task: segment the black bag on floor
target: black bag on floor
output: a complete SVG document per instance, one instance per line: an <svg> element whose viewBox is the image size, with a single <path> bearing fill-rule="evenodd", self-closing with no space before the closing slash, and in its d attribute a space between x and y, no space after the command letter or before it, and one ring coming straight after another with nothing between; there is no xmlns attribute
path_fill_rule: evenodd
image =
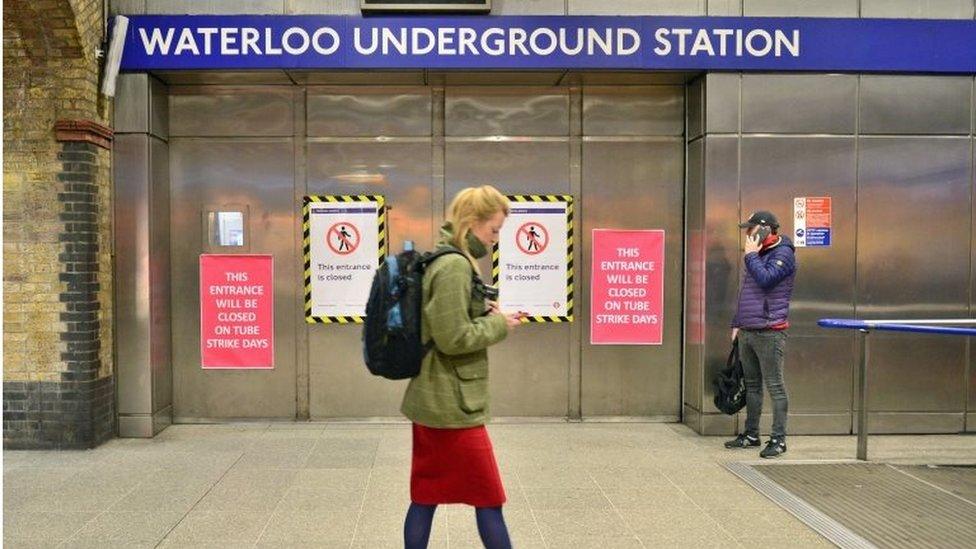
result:
<svg viewBox="0 0 976 549"><path fill-rule="evenodd" d="M726 367L717 373L713 381L715 391L714 404L722 412L729 415L734 415L746 405L746 393L743 368L739 355L738 339L736 338L733 343L727 362Z"/></svg>

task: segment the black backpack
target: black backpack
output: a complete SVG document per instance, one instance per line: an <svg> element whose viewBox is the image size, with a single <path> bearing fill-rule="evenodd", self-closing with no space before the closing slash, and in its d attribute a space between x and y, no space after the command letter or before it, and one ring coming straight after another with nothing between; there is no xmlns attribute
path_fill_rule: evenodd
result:
<svg viewBox="0 0 976 549"><path fill-rule="evenodd" d="M421 312L423 297L423 275L428 265L440 256L454 253L462 254L461 250L451 247L442 247L433 252L421 254L413 250L405 251L395 256L388 256L375 273L366 307L366 316L362 335L364 359L367 367L372 374L395 380L410 378L419 374L423 359L433 346L432 342L425 343L421 341Z"/></svg>
<svg viewBox="0 0 976 549"><path fill-rule="evenodd" d="M733 346L728 358L726 367L717 373L713 381L715 391L714 402L716 408L728 415L734 415L746 405L746 393L743 368L739 355L738 339L733 340Z"/></svg>

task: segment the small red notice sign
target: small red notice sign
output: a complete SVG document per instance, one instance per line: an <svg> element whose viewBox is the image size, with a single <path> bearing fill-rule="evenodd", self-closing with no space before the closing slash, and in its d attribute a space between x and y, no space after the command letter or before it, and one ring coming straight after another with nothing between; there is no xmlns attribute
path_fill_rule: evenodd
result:
<svg viewBox="0 0 976 549"><path fill-rule="evenodd" d="M207 369L270 369L274 367L274 348L273 259L271 255L242 255L202 254L200 258L201 348L202 368Z"/></svg>
<svg viewBox="0 0 976 549"><path fill-rule="evenodd" d="M594 229L592 235L591 336L591 344L662 345L663 323L663 280L665 231L661 230L614 230Z"/></svg>

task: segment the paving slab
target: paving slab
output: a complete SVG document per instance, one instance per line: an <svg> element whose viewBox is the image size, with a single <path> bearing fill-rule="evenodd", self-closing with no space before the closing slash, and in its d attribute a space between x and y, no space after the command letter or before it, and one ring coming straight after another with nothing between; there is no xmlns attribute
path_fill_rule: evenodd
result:
<svg viewBox="0 0 976 549"><path fill-rule="evenodd" d="M4 547L253 547L402 548L402 520L409 504L410 424L275 423L257 422L214 425L174 425L153 439L116 439L90 451L4 451ZM722 448L723 437L701 437L682 425L647 423L498 423L489 427L509 501L503 508L513 541L521 548L743 547L747 546L822 547L830 543L726 469L728 463L757 461L759 451L731 452ZM874 436L871 440L872 459L904 464L972 462L976 453L976 436L933 435L924 437ZM481 547L472 508L453 504L436 511L431 548ZM776 463L806 460L841 460L853 457L856 443L851 436L790 437L790 452ZM909 470L933 485L968 496L973 487L960 482L953 471Z"/></svg>

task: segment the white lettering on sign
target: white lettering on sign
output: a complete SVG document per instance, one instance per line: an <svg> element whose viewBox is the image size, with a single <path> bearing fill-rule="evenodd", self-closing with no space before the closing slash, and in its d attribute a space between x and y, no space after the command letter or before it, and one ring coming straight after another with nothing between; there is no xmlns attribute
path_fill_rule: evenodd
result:
<svg viewBox="0 0 976 549"><path fill-rule="evenodd" d="M501 310L525 312L528 316L551 320L555 319L570 320L572 313L569 298L569 270L568 261L571 200L563 196L556 200L530 195L514 195L508 219L500 231L498 249L498 269L495 274L500 293L499 304Z"/></svg>
<svg viewBox="0 0 976 549"><path fill-rule="evenodd" d="M775 57L781 57L785 53L792 57L800 57L800 31L795 29L788 31L777 29L770 31L763 29L754 29L744 34L742 29L717 29L663 28L658 28L654 34L657 45L653 51L660 56L670 55L676 46L678 56L697 56L724 57L730 55L729 51L730 39L736 57L741 57L746 53L751 57L766 57L772 52Z"/></svg>
<svg viewBox="0 0 976 549"><path fill-rule="evenodd" d="M664 230L639 230L635 231L595 229L593 235L591 289L591 344L661 344L663 331L663 286Z"/></svg>
<svg viewBox="0 0 976 549"><path fill-rule="evenodd" d="M273 368L273 262L270 256L257 255L253 256L217 255L203 254L200 259L201 277L201 318L202 368Z"/></svg>
<svg viewBox="0 0 976 549"><path fill-rule="evenodd" d="M434 28L418 27L351 27L351 37L327 26L310 29L294 26L283 29L244 27L183 27L178 30L172 27L139 28L138 32L144 52L151 56L196 56L217 54L221 56L304 55L311 52L321 56L330 56L339 51L344 37L350 40L356 53L365 56L382 55L421 56L435 52L439 57L476 56L545 57L556 54L571 56L603 56L626 57L639 54L643 46L641 32L631 27L581 27L572 29L548 27L530 29L489 27L481 30L468 27L439 26ZM653 30L653 53L659 56L673 55L695 57L799 57L801 49L799 29L661 28Z"/></svg>
<svg viewBox="0 0 976 549"><path fill-rule="evenodd" d="M306 312L308 318L317 318L356 316L364 315L374 273L377 267L377 254L383 241L379 230L385 223L384 200L380 197L372 197L368 200L359 200L354 197L310 197L306 210L309 234L305 250L309 258Z"/></svg>

